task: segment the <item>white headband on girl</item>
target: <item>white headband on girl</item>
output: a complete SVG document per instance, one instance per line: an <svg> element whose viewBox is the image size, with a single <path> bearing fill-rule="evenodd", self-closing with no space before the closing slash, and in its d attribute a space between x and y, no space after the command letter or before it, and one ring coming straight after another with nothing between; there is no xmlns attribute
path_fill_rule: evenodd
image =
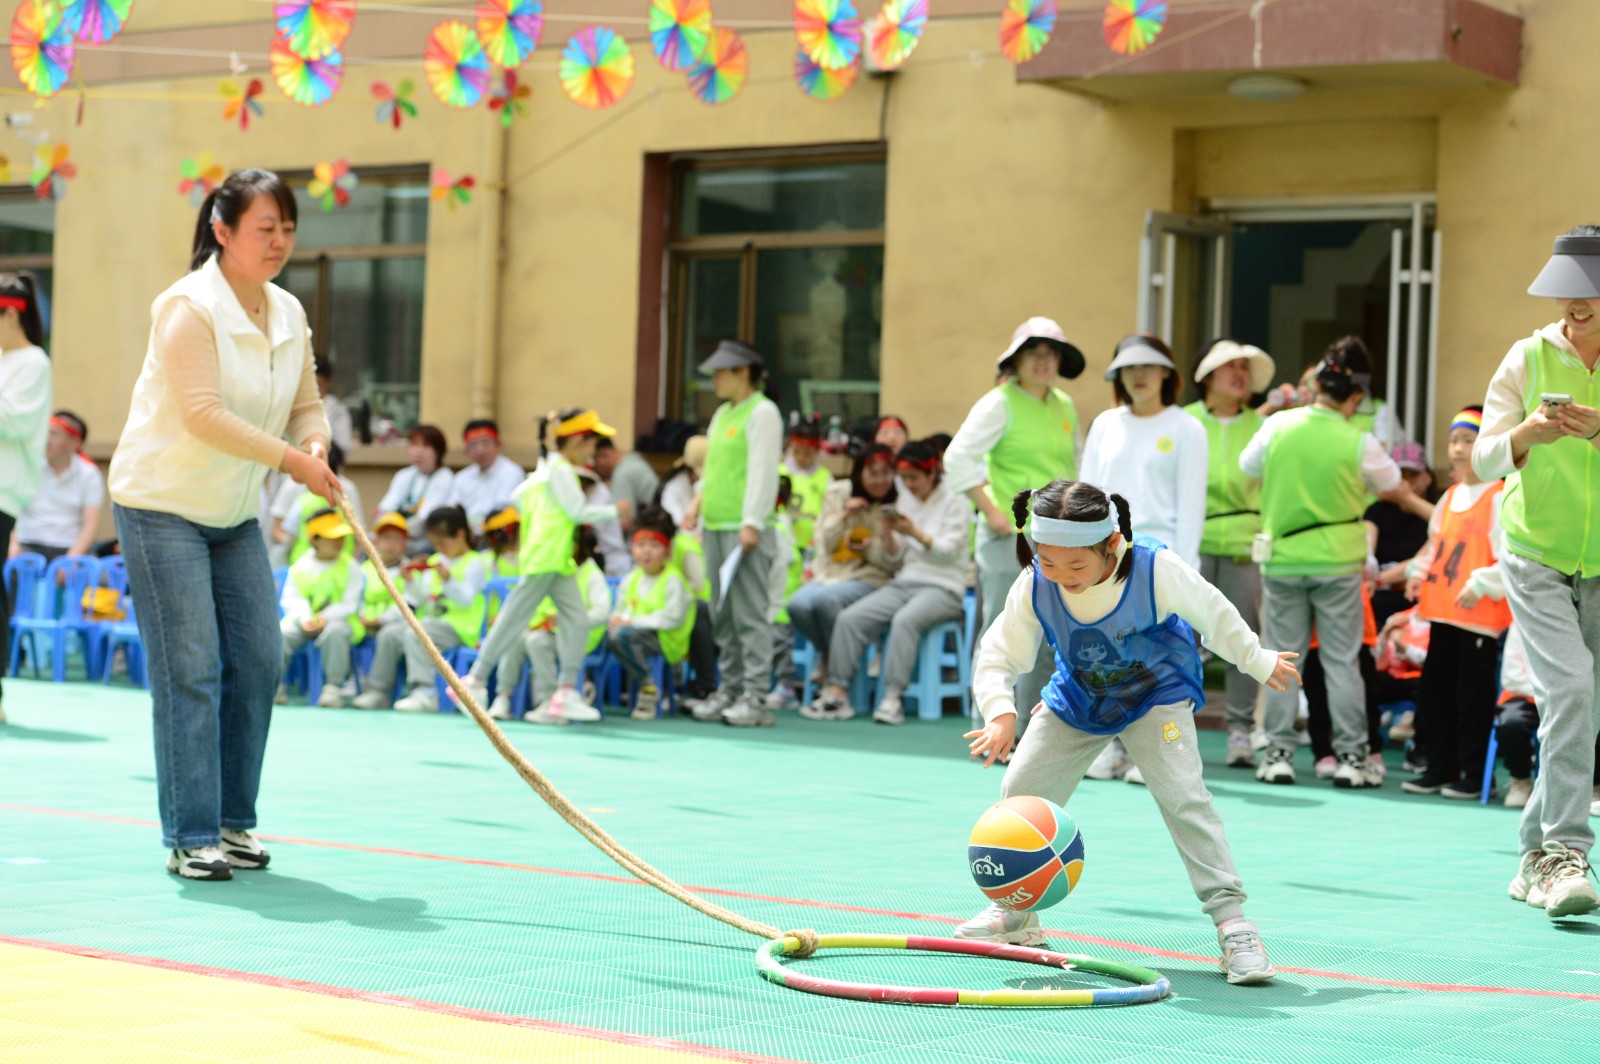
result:
<svg viewBox="0 0 1600 1064"><path fill-rule="evenodd" d="M1062 547L1089 547L1104 542L1117 530L1115 519L1110 513L1103 519L1098 521L1074 521L1033 515L1032 530L1035 541L1041 544Z"/></svg>

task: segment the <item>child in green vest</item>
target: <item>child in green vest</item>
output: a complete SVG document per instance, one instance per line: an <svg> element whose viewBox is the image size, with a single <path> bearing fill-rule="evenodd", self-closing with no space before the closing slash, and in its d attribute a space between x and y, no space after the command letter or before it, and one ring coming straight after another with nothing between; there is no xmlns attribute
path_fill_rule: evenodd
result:
<svg viewBox="0 0 1600 1064"><path fill-rule="evenodd" d="M787 606L790 599L803 584L805 566L796 530L796 521L789 515L794 492L788 475L780 474L774 528L778 542L778 553L768 577L769 619L773 631L772 668L772 686L762 702L766 710L798 708L798 696L794 679L794 632Z"/></svg>
<svg viewBox="0 0 1600 1064"><path fill-rule="evenodd" d="M404 566L405 593L429 639L442 654L459 647L477 647L486 619L486 602L483 590L487 580L487 568L480 553L470 549L468 517L459 504L433 509L424 523L426 537L436 551L423 562ZM402 653L405 659L409 693L394 703L394 709L407 712L436 712L439 708L434 682L435 668L421 640L408 625L386 625L379 630L373 663L367 678L367 689L354 702L360 708L380 708L388 705Z"/></svg>
<svg viewBox="0 0 1600 1064"><path fill-rule="evenodd" d="M400 585L404 579L402 570L409 538L409 521L396 511L380 516L373 529L373 543L378 555L376 559L368 559L362 563L362 573L365 581L359 618L366 635L372 635L385 626L404 623L400 608L393 600L378 574L378 566L382 567L396 584Z"/></svg>
<svg viewBox="0 0 1600 1064"><path fill-rule="evenodd" d="M617 604L608 624L607 643L620 662L635 691L634 719L655 719L661 693L651 679L648 662L653 655L663 655L670 667L685 659L696 615L696 602L681 572L672 563L672 541L677 532L669 515L654 507L642 511L636 519L630 547L635 566L619 590Z"/></svg>
<svg viewBox="0 0 1600 1064"><path fill-rule="evenodd" d="M492 578L518 579L519 574L520 516L515 506L506 504L492 508L484 520L482 527L484 546L483 553Z"/></svg>
<svg viewBox="0 0 1600 1064"><path fill-rule="evenodd" d="M363 629L356 617L362 601L364 580L355 562L345 549L352 530L337 511L323 508L306 523L311 548L289 568L282 597L283 617L280 625L283 641L283 673L298 649L313 642L322 656L325 683L316 701L319 706L338 709L345 704L341 688L351 674L351 646L362 638ZM285 691L280 686L279 701L286 701Z"/></svg>
<svg viewBox="0 0 1600 1064"><path fill-rule="evenodd" d="M555 603L547 598L539 607L521 644L508 653L498 672L498 693L491 714L498 708L509 719L511 712L510 695L520 676L522 663L529 662L532 668L532 692L537 707L523 719L533 723L565 723L561 718L550 718L549 709L558 685L559 658L558 613ZM591 527L583 526L577 530L574 557L578 567L575 577L586 609L585 629L586 633L585 655L592 654L603 643L612 606L611 587L599 560L597 535ZM506 665L515 662L515 672L510 672Z"/></svg>
<svg viewBox="0 0 1600 1064"><path fill-rule="evenodd" d="M801 418L795 413L790 420L788 448L779 471L790 480L792 502L788 504L792 516L794 535L798 548L803 551L809 549L812 543L814 525L821 512L823 498L833 478L831 473L820 461L823 432L820 417Z"/></svg>
<svg viewBox="0 0 1600 1064"><path fill-rule="evenodd" d="M1556 239L1552 256L1528 292L1555 299L1561 318L1513 346L1494 375L1483 406L1482 430L1473 448L1473 466L1480 479L1507 478L1500 518L1505 550L1498 555L1508 597L1539 694L1539 772L1521 819L1519 845L1521 864L1508 893L1556 919L1589 913L1599 907L1588 856L1596 837L1589 819L1600 707L1600 507L1600 277L1600 226L1580 226Z"/></svg>
<svg viewBox="0 0 1600 1064"><path fill-rule="evenodd" d="M576 470L592 461L599 439L617 434L594 410L570 409L540 420L541 447L554 425L555 449L545 449L539 465L518 490L515 501L521 513L521 538L519 550L519 583L503 604L478 657L464 682L480 705L487 701L487 680L507 653L522 641L539 606L548 597L557 607L559 683L545 715L551 720L600 721L600 710L586 702L578 690L586 639L586 608L577 585L573 549L577 526L618 520L618 506L588 504Z"/></svg>
<svg viewBox="0 0 1600 1064"><path fill-rule="evenodd" d="M312 516L325 509L337 509L334 503L288 480L282 490L291 493L274 501L273 537L279 544L286 544L286 562L291 565L309 549L309 535L305 526ZM327 458L329 467L339 479L344 492L358 515L362 513L360 493L352 481L343 476L345 456L338 444L330 444ZM345 552L353 556L355 552L354 538L350 537L345 544Z"/></svg>

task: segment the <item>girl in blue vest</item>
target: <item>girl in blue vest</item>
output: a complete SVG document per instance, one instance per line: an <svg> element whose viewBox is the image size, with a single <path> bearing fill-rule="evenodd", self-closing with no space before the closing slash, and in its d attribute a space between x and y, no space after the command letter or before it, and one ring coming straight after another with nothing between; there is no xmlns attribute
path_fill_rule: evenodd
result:
<svg viewBox="0 0 1600 1064"><path fill-rule="evenodd" d="M1160 808L1204 911L1214 920L1222 953L1219 965L1230 983L1259 983L1275 975L1256 929L1243 915L1244 891L1203 775L1192 712L1204 701L1201 667L1193 638L1197 631L1215 653L1273 689L1285 690L1300 679L1291 654L1266 650L1225 597L1170 551L1149 539L1134 540L1127 501L1086 483L1058 479L1037 491L1017 493L1012 506L1022 573L1010 588L1001 619L984 634L973 678L974 695L987 724L967 734L973 756L1011 762L1002 782L1003 796L1032 795L1065 805L1102 748L1119 736ZM1047 941L1034 913L1013 913L994 905L958 928L957 937L1041 946ZM1053 650L1054 671L1019 745L1013 687L1018 676L1033 667L1042 639ZM1036 552L1021 533L1031 513Z"/></svg>

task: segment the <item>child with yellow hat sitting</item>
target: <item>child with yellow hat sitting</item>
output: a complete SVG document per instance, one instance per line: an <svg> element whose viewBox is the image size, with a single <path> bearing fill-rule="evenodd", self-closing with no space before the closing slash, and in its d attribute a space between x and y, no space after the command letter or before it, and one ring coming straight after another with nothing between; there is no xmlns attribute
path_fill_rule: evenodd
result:
<svg viewBox="0 0 1600 1064"><path fill-rule="evenodd" d="M293 655L306 644L314 644L321 653L325 682L316 704L339 709L345 704L341 688L351 675L351 647L363 637L365 629L357 617L362 605L365 580L353 558L344 550L352 530L337 510L322 509L305 522L311 548L290 566L282 596L283 667L286 674ZM280 686L279 703L287 701L286 691Z"/></svg>

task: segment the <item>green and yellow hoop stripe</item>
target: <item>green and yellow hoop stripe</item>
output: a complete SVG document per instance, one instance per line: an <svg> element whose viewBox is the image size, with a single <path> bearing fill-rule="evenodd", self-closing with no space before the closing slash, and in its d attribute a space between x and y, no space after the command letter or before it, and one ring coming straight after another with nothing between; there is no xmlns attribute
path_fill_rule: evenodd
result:
<svg viewBox="0 0 1600 1064"><path fill-rule="evenodd" d="M953 1006L1010 1006L1033 1007L1101 1006L1148 1003L1170 996L1170 980L1155 970L1082 956L993 942L934 937L861 934L819 935L818 949L897 949L968 955L1036 964L1065 970L1093 972L1137 984L1133 986L1086 989L1025 989L971 990L848 983L807 976L783 965L779 958L800 948L799 940L791 936L764 943L756 952L757 969L765 979L791 988L820 995L866 1001Z"/></svg>

